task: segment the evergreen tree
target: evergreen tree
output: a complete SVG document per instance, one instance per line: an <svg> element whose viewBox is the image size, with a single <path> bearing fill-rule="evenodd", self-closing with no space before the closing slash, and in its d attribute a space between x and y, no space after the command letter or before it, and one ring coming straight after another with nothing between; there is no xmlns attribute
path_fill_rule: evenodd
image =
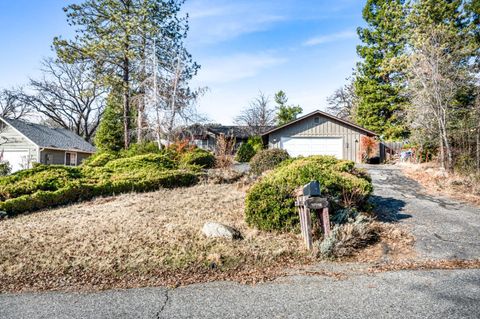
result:
<svg viewBox="0 0 480 319"><path fill-rule="evenodd" d="M96 148L100 151L118 151L122 149L124 145L123 137L124 135L124 130L122 118L122 108L121 99L114 93L110 93L108 98L106 107L95 136L95 142Z"/></svg>
<svg viewBox="0 0 480 319"><path fill-rule="evenodd" d="M275 95L275 101L277 105L277 121L278 125L282 125L296 119L298 115L302 113L303 109L299 106L291 105L287 105L288 99L284 91L280 90Z"/></svg>
<svg viewBox="0 0 480 319"><path fill-rule="evenodd" d="M58 37L54 39L54 46L60 58L67 61L84 60L92 61L98 73L104 76L103 80L111 87L121 88L122 95L124 136L124 147L128 148L130 141L131 125L133 116L132 111L132 94L140 87L139 91L146 92L142 85L146 77L144 65L150 47L155 43L158 63L161 67L172 71L180 60L185 67L183 72L184 77L188 77L197 70L198 66L192 62L191 57L185 49L183 43L188 27L186 18L178 17L183 0L87 0L79 4L72 4L64 8L69 24L76 27L76 37L72 40L65 40Z"/></svg>
<svg viewBox="0 0 480 319"><path fill-rule="evenodd" d="M406 9L403 0L368 0L363 10L363 17L368 26L364 28L358 28L357 32L363 44L357 47L357 52L363 60L358 64L355 81L355 92L359 99L358 106L355 111L354 119L358 124L378 133L386 139L396 139L406 137L408 133L404 121L403 112L406 101L404 93L404 75L400 67L394 64L395 59L403 54L406 42L405 37L405 27Z"/></svg>

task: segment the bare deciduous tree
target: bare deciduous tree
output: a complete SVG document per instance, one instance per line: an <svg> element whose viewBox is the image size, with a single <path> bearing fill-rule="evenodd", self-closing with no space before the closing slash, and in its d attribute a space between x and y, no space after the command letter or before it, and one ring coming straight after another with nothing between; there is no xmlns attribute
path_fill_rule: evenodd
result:
<svg viewBox="0 0 480 319"><path fill-rule="evenodd" d="M451 32L442 25L433 25L423 30L417 31L412 35L413 43L410 60L410 82L409 87L412 98L412 103L409 113L413 128L419 128L418 132L425 132L432 136L437 136L439 144L440 160L442 167L449 170L453 169L453 156L450 138L449 123L455 100L459 88L469 83L468 59L465 44L461 41Z"/></svg>
<svg viewBox="0 0 480 319"><path fill-rule="evenodd" d="M145 99L142 117L148 125L148 130L154 135L159 147L170 144L174 138L176 130L179 126L194 123L199 123L205 120L196 112L196 104L198 100L207 90L207 88L200 88L193 90L189 87L188 82L191 76L191 71L180 55L173 59L172 65L162 65L157 60L157 54L153 53L150 61L149 74L142 85L145 89L145 94L138 97ZM137 134L142 134L140 128Z"/></svg>
<svg viewBox="0 0 480 319"><path fill-rule="evenodd" d="M22 102L20 98L21 94L23 94L23 90L20 88L18 89L11 89L13 90L3 89L0 93L0 116L5 118L18 119L23 118L28 115L31 111L28 105Z"/></svg>
<svg viewBox="0 0 480 319"><path fill-rule="evenodd" d="M250 103L249 107L245 108L234 120L235 123L239 125L247 126L252 134L261 134L266 128L270 126L274 126L276 122L276 112L275 108L270 107L270 102L268 97L264 94L261 91L258 96Z"/></svg>
<svg viewBox="0 0 480 319"><path fill-rule="evenodd" d="M31 94L21 93L21 101L46 117L48 122L73 131L90 142L99 124L105 105L105 95L106 91L104 87L98 83L94 74L87 63L78 62L72 64L51 59L45 59L43 62L43 77L39 80L31 79L30 84Z"/></svg>
<svg viewBox="0 0 480 319"><path fill-rule="evenodd" d="M358 102L358 98L355 93L354 86L354 78L347 78L348 83L334 91L332 95L327 98L328 108L327 106L327 111L332 114L343 119L352 120L353 114Z"/></svg>

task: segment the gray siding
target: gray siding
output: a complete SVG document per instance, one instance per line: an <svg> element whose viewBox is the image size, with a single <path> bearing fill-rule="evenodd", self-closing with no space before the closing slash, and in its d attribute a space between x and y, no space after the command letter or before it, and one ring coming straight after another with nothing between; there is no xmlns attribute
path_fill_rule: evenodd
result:
<svg viewBox="0 0 480 319"><path fill-rule="evenodd" d="M33 162L38 162L38 151L37 146L28 140L11 127L1 123L0 128L0 150L3 150L4 152L13 151L19 151L24 150L29 152L30 156L30 160Z"/></svg>
<svg viewBox="0 0 480 319"><path fill-rule="evenodd" d="M361 130L348 126L343 123L317 115L312 115L312 116L273 132L268 135L268 144L269 148L280 148L280 143L281 137L343 137L343 153L344 159L360 162L360 138L365 135ZM315 123L315 118L319 117L319 123Z"/></svg>
<svg viewBox="0 0 480 319"><path fill-rule="evenodd" d="M47 164L64 165L65 163L65 153L70 151L53 150L51 149L44 149L46 150L41 151L41 159L43 164ZM85 153L77 152L77 165L80 165L83 161L84 160L90 156L92 155L88 153Z"/></svg>
<svg viewBox="0 0 480 319"><path fill-rule="evenodd" d="M41 151L41 163L44 164L64 165L65 163L65 151L46 149Z"/></svg>
<svg viewBox="0 0 480 319"><path fill-rule="evenodd" d="M77 165L80 165L84 160L92 155L93 154L85 153L79 153L81 152L77 153Z"/></svg>

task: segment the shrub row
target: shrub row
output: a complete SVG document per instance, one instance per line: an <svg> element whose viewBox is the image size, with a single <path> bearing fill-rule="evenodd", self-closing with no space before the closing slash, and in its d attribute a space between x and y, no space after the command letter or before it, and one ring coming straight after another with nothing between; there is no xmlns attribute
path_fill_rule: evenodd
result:
<svg viewBox="0 0 480 319"><path fill-rule="evenodd" d="M51 207L68 204L93 198L99 196L106 196L123 193L132 192L142 192L154 190L161 188L168 188L189 186L197 182L197 175L193 172L174 170L158 172L148 178L140 179L129 178L121 179L116 179L114 175L110 180L104 180L98 183L89 183L84 179L72 181L63 187L52 191L39 190L31 194L21 196L0 202L0 209L6 212L10 216L25 212L29 212Z"/></svg>
<svg viewBox="0 0 480 319"><path fill-rule="evenodd" d="M288 231L297 230L299 221L298 214L294 205L295 199L295 190L305 184L313 180L318 180L321 185L322 194L330 200L331 214L346 207L362 209L373 189L370 178L364 173L354 168L354 163L349 161L340 161L331 156L312 156L305 158L300 158L286 162L270 172L251 187L247 194L245 214L247 223L263 230L270 230Z"/></svg>

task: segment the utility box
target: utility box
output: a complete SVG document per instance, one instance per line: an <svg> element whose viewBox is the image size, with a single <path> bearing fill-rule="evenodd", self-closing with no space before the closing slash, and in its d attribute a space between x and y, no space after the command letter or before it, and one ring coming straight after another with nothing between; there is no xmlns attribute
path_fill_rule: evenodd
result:
<svg viewBox="0 0 480 319"><path fill-rule="evenodd" d="M311 181L311 182L303 186L303 196L312 197L317 197L321 196L321 193L319 181Z"/></svg>

